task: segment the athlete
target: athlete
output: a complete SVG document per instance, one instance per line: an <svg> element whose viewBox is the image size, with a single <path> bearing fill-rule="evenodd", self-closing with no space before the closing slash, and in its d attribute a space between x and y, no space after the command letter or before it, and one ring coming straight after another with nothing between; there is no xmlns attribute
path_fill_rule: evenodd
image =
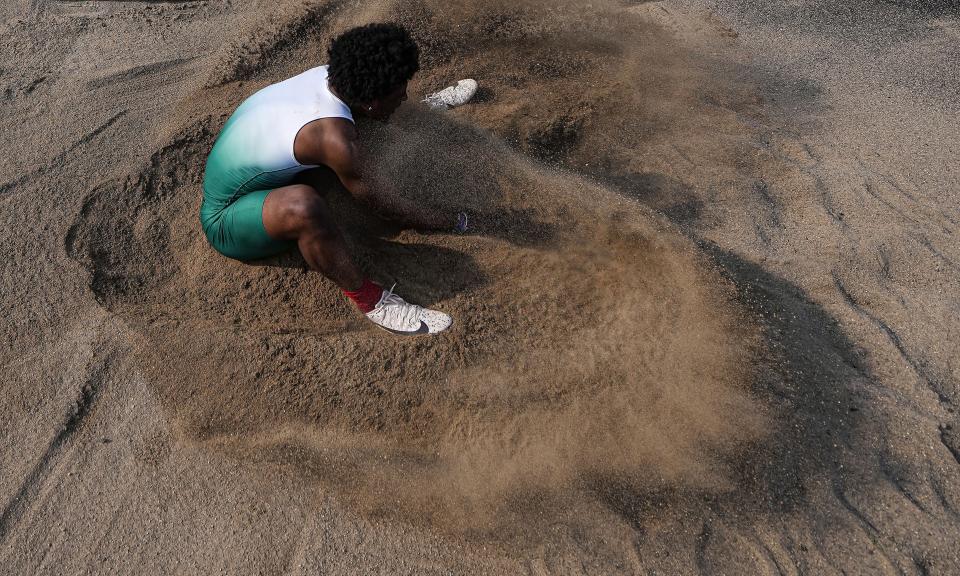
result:
<svg viewBox="0 0 960 576"><path fill-rule="evenodd" d="M200 213L203 230L211 246L225 256L243 261L262 259L297 247L310 267L333 281L369 320L392 333L404 335L442 332L453 323L448 314L414 305L366 278L351 256L321 191L292 181L299 172L322 165L330 167L348 191L378 213L422 229L464 231L466 214L444 215L412 204L369 180L362 166L354 117L360 115L385 122L407 97L407 83L419 69L419 49L406 30L396 24L372 24L349 30L330 43L329 63L258 91L241 104L225 124L207 160ZM451 106L462 102L463 92L450 100ZM426 103L436 109L437 94Z"/></svg>

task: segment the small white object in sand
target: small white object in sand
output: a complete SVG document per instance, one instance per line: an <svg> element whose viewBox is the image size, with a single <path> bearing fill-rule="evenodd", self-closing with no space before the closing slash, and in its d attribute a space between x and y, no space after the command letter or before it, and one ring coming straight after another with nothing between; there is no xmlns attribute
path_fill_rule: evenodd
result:
<svg viewBox="0 0 960 576"><path fill-rule="evenodd" d="M432 108L438 110L445 110L466 104L474 97L478 88L478 83L472 79L464 79L459 81L455 86L450 86L427 96L423 101Z"/></svg>

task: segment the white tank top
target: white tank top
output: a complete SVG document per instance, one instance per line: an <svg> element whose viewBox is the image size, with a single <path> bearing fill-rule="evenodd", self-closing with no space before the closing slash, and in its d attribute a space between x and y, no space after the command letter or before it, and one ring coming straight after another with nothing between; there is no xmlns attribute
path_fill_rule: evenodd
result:
<svg viewBox="0 0 960 576"><path fill-rule="evenodd" d="M350 108L330 91L327 80L327 66L320 66L278 83L265 87L251 96L240 105L225 125L211 153L211 159L216 159L244 181L259 175L266 176L272 181L278 181L315 166L301 164L294 156L294 141L299 131L307 124L321 118L338 117L354 122Z"/></svg>

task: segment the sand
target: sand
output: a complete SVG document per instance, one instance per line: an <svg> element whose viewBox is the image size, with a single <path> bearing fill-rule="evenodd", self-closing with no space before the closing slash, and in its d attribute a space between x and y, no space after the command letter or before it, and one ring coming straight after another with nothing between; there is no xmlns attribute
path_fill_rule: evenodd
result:
<svg viewBox="0 0 960 576"><path fill-rule="evenodd" d="M8 248L0 282L7 321L0 324L6 392L0 402L0 571L12 574L373 574L475 573L948 574L960 572L960 420L957 416L960 289L958 285L960 24L951 2L742 1L377 2L8 2L0 8L1 241ZM397 339L374 329L294 253L251 266L227 260L208 248L197 221L204 156L233 107L256 89L323 62L326 41L351 25L390 19L407 24L422 45L423 65L409 92L421 95L468 76L483 86L474 103L444 114L408 102L389 125L360 122L363 144L375 174L425 206L470 209L477 229L467 236L407 231L368 215L322 170L305 177L327 193L363 269L411 300L450 312L457 324L437 338Z"/></svg>

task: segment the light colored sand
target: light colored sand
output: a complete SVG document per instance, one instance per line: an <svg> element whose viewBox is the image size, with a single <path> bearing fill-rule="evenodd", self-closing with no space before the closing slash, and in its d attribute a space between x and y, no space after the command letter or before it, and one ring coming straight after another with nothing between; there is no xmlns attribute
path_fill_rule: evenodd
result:
<svg viewBox="0 0 960 576"><path fill-rule="evenodd" d="M491 1L480 3L286 3L8 2L0 8L0 198L3 304L0 338L5 379L0 422L0 566L9 574L526 573L954 573L960 571L960 422L958 418L960 151L957 12L920 2L837 7L828 2L666 1L539 4ZM478 102L443 117L409 107L392 126L363 129L379 173L425 202L473 209L481 234L465 238L390 232L334 192L333 201L366 268L458 318L458 330L439 340L396 341L369 329L332 289L291 256L261 267L229 263L205 247L195 217L205 151L232 108L256 88L322 62L325 39L350 25L386 17L406 22L423 42L424 66L411 91L422 94L462 77L476 77L484 88Z"/></svg>

